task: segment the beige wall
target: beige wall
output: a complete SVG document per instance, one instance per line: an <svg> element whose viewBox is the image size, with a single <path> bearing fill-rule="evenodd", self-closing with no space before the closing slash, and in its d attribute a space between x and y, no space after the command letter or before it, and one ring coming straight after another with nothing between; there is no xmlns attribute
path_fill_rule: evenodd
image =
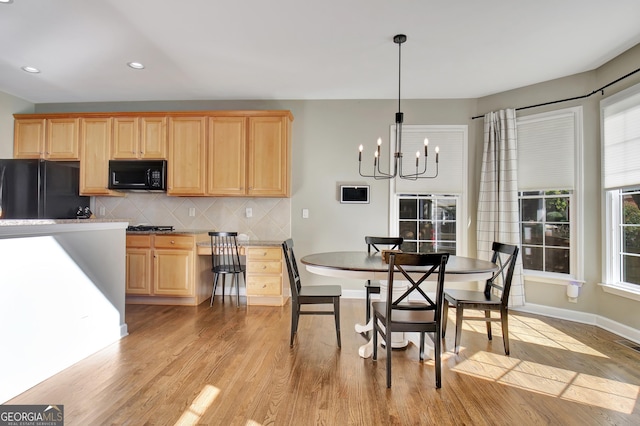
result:
<svg viewBox="0 0 640 426"><path fill-rule="evenodd" d="M35 106L35 112L181 110L226 109L290 109L294 115L292 161L291 235L295 239L298 258L311 252L362 249L364 234L384 234L388 232L389 210L388 181L366 181L371 187L371 204L345 205L337 202L336 185L346 182L358 183L365 182L357 173L357 145L370 144L379 136L388 141L389 127L393 123L398 101L391 100L299 101L283 100L278 101L207 101L64 104L40 104ZM477 99L445 100L404 100L402 106L406 124L460 124L469 126L469 193L470 234L468 252L475 255L475 216L482 145L482 119L472 120L471 117L504 107L519 107L587 94L636 68L640 47L637 46L597 70ZM601 281L602 267L600 187L599 101L604 96L597 94L587 99L524 110L518 114L530 114L579 105L583 105L584 121L584 219L585 285L576 304L567 302L564 286L539 283L526 284L527 302L556 308L602 316L640 330L640 316L634 314L640 303L607 294L597 284ZM605 97L640 81L639 74L605 90ZM331 279L311 275L303 272L303 278L307 283L335 282ZM342 282L346 289L362 289L360 282ZM10 139L4 138L0 144L0 152L6 152ZM5 101L0 97L0 111L12 114L11 107L1 105ZM301 213L303 208L309 209L309 219L303 219Z"/></svg>
<svg viewBox="0 0 640 426"><path fill-rule="evenodd" d="M12 158L13 154L13 114L18 113L29 113L33 112L35 107L33 104L21 99L2 92L0 92L0 158Z"/></svg>

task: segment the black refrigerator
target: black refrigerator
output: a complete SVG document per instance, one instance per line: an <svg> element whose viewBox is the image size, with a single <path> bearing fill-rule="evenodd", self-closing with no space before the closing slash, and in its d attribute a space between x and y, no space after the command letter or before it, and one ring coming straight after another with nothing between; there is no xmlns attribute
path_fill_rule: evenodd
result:
<svg viewBox="0 0 640 426"><path fill-rule="evenodd" d="M79 195L79 162L63 162L34 159L0 159L0 219L66 219L75 218L79 207L89 207L90 197Z"/></svg>

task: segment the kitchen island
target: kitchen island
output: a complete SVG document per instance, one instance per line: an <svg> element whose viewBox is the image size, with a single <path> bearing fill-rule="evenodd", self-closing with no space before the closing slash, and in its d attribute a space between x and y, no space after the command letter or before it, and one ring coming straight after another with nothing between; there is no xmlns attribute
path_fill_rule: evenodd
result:
<svg viewBox="0 0 640 426"><path fill-rule="evenodd" d="M0 220L0 340L4 343L0 356L0 403L5 401L127 335L127 326L125 322L125 229L129 223L120 221L88 219L38 220Z"/></svg>

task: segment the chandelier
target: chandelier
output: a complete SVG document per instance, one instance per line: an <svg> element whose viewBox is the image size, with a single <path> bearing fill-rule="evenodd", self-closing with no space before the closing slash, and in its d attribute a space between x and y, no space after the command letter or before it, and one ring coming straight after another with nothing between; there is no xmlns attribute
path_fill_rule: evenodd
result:
<svg viewBox="0 0 640 426"><path fill-rule="evenodd" d="M401 46L407 39L406 35L402 34L397 34L393 39L394 43L398 44L398 111L395 115L395 152L393 158L393 169L387 172L383 172L380 167L380 162L382 139L378 137L377 144L377 148L374 152L373 174L363 174L362 169L362 161L363 145L359 145L359 176L378 179L391 179L398 177L404 179L413 180L431 178L435 178L438 174L439 147L435 147L435 172L427 175L428 146L428 139L424 138L424 161L420 161L420 151L416 151L415 158L415 173L404 174L403 167L403 154L401 149L402 141L402 132L403 114L400 107L401 101L400 88L401 90ZM420 168L420 163L424 164Z"/></svg>

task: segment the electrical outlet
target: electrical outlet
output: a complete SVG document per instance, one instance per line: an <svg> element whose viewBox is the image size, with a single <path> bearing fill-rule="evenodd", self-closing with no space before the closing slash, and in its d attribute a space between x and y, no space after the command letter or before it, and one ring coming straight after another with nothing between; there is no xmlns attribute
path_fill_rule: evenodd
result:
<svg viewBox="0 0 640 426"><path fill-rule="evenodd" d="M302 209L302 218L306 218L305 219L309 218L309 210L305 208L306 209Z"/></svg>
<svg viewBox="0 0 640 426"><path fill-rule="evenodd" d="M190 208L189 209L189 216L191 217L195 217L195 209L196 208L192 207Z"/></svg>
<svg viewBox="0 0 640 426"><path fill-rule="evenodd" d="M246 209L246 216L247 218L251 218L252 216L252 208L248 207Z"/></svg>
<svg viewBox="0 0 640 426"><path fill-rule="evenodd" d="M102 217L104 217L106 213L105 211L105 207L103 206L102 205L99 209L99 215Z"/></svg>

